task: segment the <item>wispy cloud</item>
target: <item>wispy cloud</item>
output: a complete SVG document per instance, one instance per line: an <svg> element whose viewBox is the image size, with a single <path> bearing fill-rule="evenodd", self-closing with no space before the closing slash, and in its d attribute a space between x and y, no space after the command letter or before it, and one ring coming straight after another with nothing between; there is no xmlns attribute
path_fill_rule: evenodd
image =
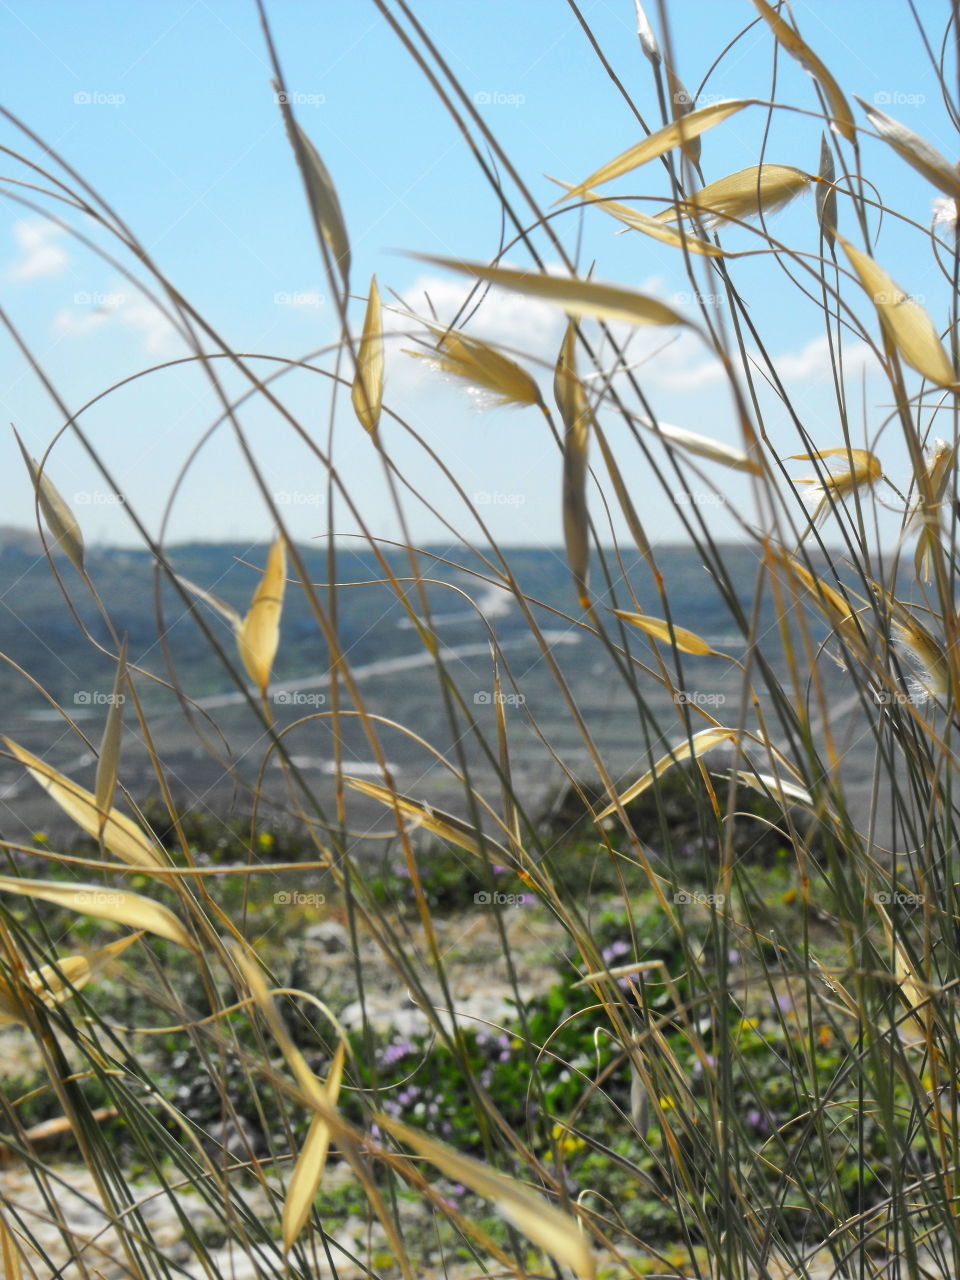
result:
<svg viewBox="0 0 960 1280"><path fill-rule="evenodd" d="M121 291L107 292L94 292L80 291L74 295L72 304L61 308L54 317L52 327L55 335L62 338L79 339L108 325L129 329L139 336L144 350L151 355L168 355L176 344L176 333L174 327L160 310L148 301Z"/></svg>
<svg viewBox="0 0 960 1280"><path fill-rule="evenodd" d="M57 241L64 232L57 225L42 220L20 220L13 225L13 235L20 253L19 257L5 273L12 280L26 281L58 276L66 269L69 261L68 255Z"/></svg>

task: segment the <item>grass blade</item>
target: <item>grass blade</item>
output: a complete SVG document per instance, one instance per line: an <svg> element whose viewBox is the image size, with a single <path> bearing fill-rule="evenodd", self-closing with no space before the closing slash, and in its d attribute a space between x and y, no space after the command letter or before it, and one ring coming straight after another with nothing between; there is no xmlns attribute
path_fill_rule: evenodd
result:
<svg viewBox="0 0 960 1280"><path fill-rule="evenodd" d="M382 1129L432 1163L445 1175L494 1203L500 1212L534 1243L545 1251L561 1265L571 1268L577 1276L590 1280L595 1275L595 1260L575 1220L562 1213L521 1183L484 1165L480 1161L461 1154L439 1141L420 1133L384 1114L378 1113L375 1120Z"/></svg>
<svg viewBox="0 0 960 1280"><path fill-rule="evenodd" d="M837 220L837 194L833 184L835 180L835 168L833 154L825 135L822 135L818 176L822 181L818 182L815 194L816 209L821 231L826 241L832 248L836 240Z"/></svg>
<svg viewBox="0 0 960 1280"><path fill-rule="evenodd" d="M330 1126L321 1114L315 1114L290 1179L283 1208L282 1221L283 1248L285 1253L291 1249L308 1219L310 1210L320 1185L330 1144ZM331 1109L338 1101L345 1057L345 1043L340 1040L326 1081L322 1086Z"/></svg>
<svg viewBox="0 0 960 1280"><path fill-rule="evenodd" d="M30 474L44 520L57 546L61 548L79 573L84 574L84 543L79 525L71 510L44 470L41 475L39 464L29 453L14 427L14 433Z"/></svg>
<svg viewBox="0 0 960 1280"><path fill-rule="evenodd" d="M8 1226L4 1217L0 1214L0 1263L3 1269L3 1280L22 1280L22 1273L19 1250L14 1237Z"/></svg>
<svg viewBox="0 0 960 1280"><path fill-rule="evenodd" d="M589 191L584 193L590 204L613 217L631 229L639 231L659 241L701 256L720 258L740 256L688 233L684 234L666 225L655 218L620 202L608 199ZM571 186L556 179L550 179L570 192L574 191Z"/></svg>
<svg viewBox="0 0 960 1280"><path fill-rule="evenodd" d="M250 607L241 624L237 634L238 649L246 671L257 686L262 696L266 695L273 664L279 644L281 615L285 583L286 562L284 538L280 536L272 544L263 576L252 598Z"/></svg>
<svg viewBox="0 0 960 1280"><path fill-rule="evenodd" d="M49 1008L64 1002L94 977L99 970L118 956L142 936L141 931L88 953L59 957L54 964L27 971L17 983L17 987L25 987ZM0 975L0 1025L25 1023L25 1010L16 988Z"/></svg>
<svg viewBox="0 0 960 1280"><path fill-rule="evenodd" d="M804 190L814 180L811 175L795 167L773 164L751 166L707 185L687 200L680 202L680 209L670 208L656 215L658 220L666 222L677 221L680 216L702 219L708 227L726 219L740 220L773 212L787 204Z"/></svg>
<svg viewBox="0 0 960 1280"><path fill-rule="evenodd" d="M124 640L119 653L113 689L99 752L95 784L95 801L98 812L101 834L113 803L118 777L124 698L122 690L126 674L126 641Z"/></svg>
<svg viewBox="0 0 960 1280"><path fill-rule="evenodd" d="M3 742L39 784L85 833L95 840L101 840L105 848L126 864L148 869L167 865L161 851L137 824L117 810L112 809L104 816L95 796L10 739L4 737Z"/></svg>
<svg viewBox="0 0 960 1280"><path fill-rule="evenodd" d="M481 857L481 846L476 829L455 816L427 805L380 785L364 779L347 776L343 780L348 786L362 794L378 801L386 807L396 809L414 820L417 825L457 847ZM514 858L503 845L485 834L482 842L488 850L502 856L505 864L513 865Z"/></svg>
<svg viewBox="0 0 960 1280"><path fill-rule="evenodd" d="M563 448L562 514L565 545L568 562L577 587L579 604L586 609L589 605L588 582L589 550L589 517L586 492L588 472L587 460L591 416L582 384L576 372L575 362L576 326L571 320L568 325L555 369L554 394L565 428Z"/></svg>
<svg viewBox="0 0 960 1280"><path fill-rule="evenodd" d="M619 797L619 805L625 806L649 788L663 773L676 764L692 757L697 758L707 751L725 742L737 742L737 733L733 730L717 726L697 732L659 759L650 770L623 792ZM597 817L598 822L615 813L618 805L614 803L607 806Z"/></svg>
<svg viewBox="0 0 960 1280"><path fill-rule="evenodd" d="M537 297L560 306L571 315L623 321L630 324L683 325L694 327L679 313L661 301L611 284L490 266L437 256L416 254L417 258L532 297Z"/></svg>
<svg viewBox="0 0 960 1280"><path fill-rule="evenodd" d="M839 241L864 289L872 298L885 334L909 366L939 386L956 387L957 380L951 363L929 315L923 307L908 296L876 261L838 236Z"/></svg>
<svg viewBox="0 0 960 1280"><path fill-rule="evenodd" d="M368 301L357 359L357 365L352 391L352 404L361 424L372 436L378 428L382 404L384 373L384 352L381 305L376 276L372 276Z"/></svg>
<svg viewBox="0 0 960 1280"><path fill-rule="evenodd" d="M940 152L924 139L892 117L858 97L857 99L877 133L910 165L941 191L955 199L960 199L960 173Z"/></svg>
<svg viewBox="0 0 960 1280"><path fill-rule="evenodd" d="M97 884L67 883L0 876L0 891L38 899L80 913L115 922L165 938L188 949L195 950L194 944L176 915L166 907L139 894L123 889L105 888Z"/></svg>
<svg viewBox="0 0 960 1280"><path fill-rule="evenodd" d="M793 28L789 26L765 0L752 0L755 6L771 28L777 40L787 52L791 54L819 84L833 114L832 126L849 142L856 143L856 127L851 109L839 85L827 67Z"/></svg>
<svg viewBox="0 0 960 1280"><path fill-rule="evenodd" d="M690 142L707 130L753 103L752 98L717 102L683 115L607 162L580 183L570 189L564 199L578 198L588 193L589 189L624 175L658 157L679 145Z"/></svg>
<svg viewBox="0 0 960 1280"><path fill-rule="evenodd" d="M351 258L349 239L336 188L324 162L310 140L297 124L285 95L274 85L287 131L304 184L318 237L327 243L342 278L344 291L348 293Z"/></svg>
<svg viewBox="0 0 960 1280"><path fill-rule="evenodd" d="M733 469L758 474L762 471L760 465L739 449L683 428L660 422L654 423L647 419L637 418L639 422L669 443L696 455L721 464Z"/></svg>
<svg viewBox="0 0 960 1280"><path fill-rule="evenodd" d="M671 66L665 62L664 67L672 116L676 122L692 113L695 105L693 99ZM695 165L699 163L702 149L700 134L688 138L684 130L684 137L680 145L685 156Z"/></svg>
<svg viewBox="0 0 960 1280"><path fill-rule="evenodd" d="M236 632L242 625L243 620L240 614L230 605L181 575L176 575L177 581L184 587L203 601L229 623Z"/></svg>
<svg viewBox="0 0 960 1280"><path fill-rule="evenodd" d="M443 372L460 379L491 394L496 405L543 406L541 391L534 379L517 363L488 344L455 331L445 331L438 339L435 350L428 352L405 351L409 355L426 360Z"/></svg>
<svg viewBox="0 0 960 1280"><path fill-rule="evenodd" d="M651 637L676 648L681 652L699 656L708 656L716 654L709 644L695 633L662 620L639 613L614 609L614 614Z"/></svg>

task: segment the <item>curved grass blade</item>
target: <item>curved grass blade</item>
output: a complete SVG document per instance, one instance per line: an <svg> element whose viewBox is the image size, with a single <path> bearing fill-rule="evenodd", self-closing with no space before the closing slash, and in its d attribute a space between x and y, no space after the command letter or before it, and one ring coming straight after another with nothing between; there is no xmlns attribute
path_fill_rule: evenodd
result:
<svg viewBox="0 0 960 1280"><path fill-rule="evenodd" d="M594 421L594 432L625 520L635 545L651 569L655 569L652 549L614 455L599 424Z"/></svg>
<svg viewBox="0 0 960 1280"><path fill-rule="evenodd" d="M630 229L639 231L659 241L701 256L714 257L734 257L741 256L688 233L684 234L666 225L655 218L620 202L607 199L589 190L585 195L591 205L610 215ZM556 179L550 179L570 192L574 190L571 186Z"/></svg>
<svg viewBox="0 0 960 1280"><path fill-rule="evenodd" d="M576 372L575 361L576 325L569 321L555 369L554 394L565 428L563 447L562 512L565 545L568 562L577 587L579 604L583 608L589 608L588 578L589 572L589 519L586 491L588 472L587 462L591 416L582 384Z"/></svg>
<svg viewBox="0 0 960 1280"><path fill-rule="evenodd" d="M365 779L345 776L343 780L348 786L391 809L395 808L415 821L417 825L446 841L474 855L481 856L480 842L475 828L449 813L439 810ZM489 850L503 857L504 865L514 865L515 858L501 843L484 834L483 844Z"/></svg>
<svg viewBox="0 0 960 1280"><path fill-rule="evenodd" d="M307 1221L322 1178L330 1143L331 1134L329 1124L323 1116L315 1113L289 1182L282 1212L282 1237L284 1253L289 1252ZM345 1058L345 1043L341 1040L338 1044L326 1081L321 1087L331 1108L335 1107L339 1096Z"/></svg>
<svg viewBox="0 0 960 1280"><path fill-rule="evenodd" d="M37 782L83 831L95 840L101 840L105 849L127 864L149 869L168 865L161 851L137 824L114 808L104 815L95 796L22 747L5 737L3 742Z"/></svg>
<svg viewBox="0 0 960 1280"><path fill-rule="evenodd" d="M810 809L814 808L814 800L808 789L775 776L738 770L736 775L740 783L774 799L779 800L781 796L788 801Z"/></svg>
<svg viewBox="0 0 960 1280"><path fill-rule="evenodd" d="M863 648L863 638L857 612L844 596L823 579L816 576L800 562L780 550L768 545L766 555L768 563L781 569L798 583L803 590L812 597L815 604L831 627L840 636L851 651L859 653Z"/></svg>
<svg viewBox="0 0 960 1280"><path fill-rule="evenodd" d="M0 1264L2 1264L2 1272L3 1280L22 1280L23 1271L21 1267L20 1254L15 1238L7 1224L4 1216L0 1214Z"/></svg>
<svg viewBox="0 0 960 1280"><path fill-rule="evenodd" d="M141 931L85 954L81 954L59 957L55 964L45 965L36 970L28 970L16 985L0 975L0 1025L24 1024L27 1016L16 987L25 987L49 1009L64 1002L87 983L108 963L117 957L143 935Z"/></svg>
<svg viewBox="0 0 960 1280"><path fill-rule="evenodd" d="M95 801L99 814L100 834L112 807L118 778L124 698L122 691L126 673L126 639L123 640L119 654L113 689L99 752L95 784Z"/></svg>
<svg viewBox="0 0 960 1280"><path fill-rule="evenodd" d="M619 177L664 154L679 145L690 142L704 132L747 106L755 104L752 98L717 102L683 115L607 162L580 183L569 189L564 199L578 198L588 193L589 189Z"/></svg>
<svg viewBox="0 0 960 1280"><path fill-rule="evenodd" d="M178 573L175 577L179 583L209 606L229 623L236 631L242 626L243 620L239 612L230 605Z"/></svg>
<svg viewBox="0 0 960 1280"><path fill-rule="evenodd" d="M543 399L537 382L517 363L488 344L459 332L449 330L440 333L435 350L427 352L405 351L411 356L426 360L436 368L492 395L496 405L543 406Z"/></svg>
<svg viewBox="0 0 960 1280"><path fill-rule="evenodd" d="M837 194L834 186L835 178L835 168L833 154L825 135L822 134L818 176L821 180L817 185L815 195L816 208L819 224L824 238L832 248L836 240L837 220Z"/></svg>
<svg viewBox="0 0 960 1280"><path fill-rule="evenodd" d="M757 474L761 472L760 465L739 449L683 428L660 422L655 423L648 419L637 417L636 421L664 439L669 444L678 446L686 451L736 470Z"/></svg>
<svg viewBox="0 0 960 1280"><path fill-rule="evenodd" d="M783 207L803 191L814 179L811 175L795 167L775 164L765 164L761 166L752 166L709 184L689 198L679 203L680 207L666 209L656 215L657 220L669 223L682 217L702 219L707 227L711 227L724 220L742 220L762 214L769 214Z"/></svg>
<svg viewBox="0 0 960 1280"><path fill-rule="evenodd" d="M483 280L495 285L554 303L574 316L623 321L630 324L681 325L696 328L679 313L661 301L611 284L489 266L439 256L414 254L415 258Z"/></svg>
<svg viewBox="0 0 960 1280"><path fill-rule="evenodd" d="M78 572L84 575L84 543L79 525L71 510L44 470L41 475L39 464L29 453L15 428L14 433L28 469L44 520L57 546L62 549Z"/></svg>
<svg viewBox="0 0 960 1280"><path fill-rule="evenodd" d="M141 895L124 889L106 888L98 884L68 883L0 876L0 891L42 900L71 911L113 921L169 940L191 950L197 949L179 919L168 908Z"/></svg>
<svg viewBox="0 0 960 1280"><path fill-rule="evenodd" d="M665 620L634 612L614 609L614 614L656 640L677 648L681 652L699 656L715 655L715 652L707 642L693 632L670 624Z"/></svg>
<svg viewBox="0 0 960 1280"><path fill-rule="evenodd" d="M665 62L664 67L671 110L675 122L691 114L695 106L693 99L671 66ZM680 144L682 152L694 164L698 164L701 156L702 145L699 134L689 137L685 135Z"/></svg>
<svg viewBox="0 0 960 1280"><path fill-rule="evenodd" d="M819 84L826 98L833 116L832 126L849 142L856 143L856 127L851 109L838 83L826 66L793 28L789 26L765 0L752 0L755 6L771 28L776 38L785 50L792 55Z"/></svg>
<svg viewBox="0 0 960 1280"><path fill-rule="evenodd" d="M950 388L957 386L957 379L950 361L929 315L923 307L908 296L885 270L873 259L853 246L842 237L838 236L839 241L864 289L872 298L885 334L907 364L937 385Z"/></svg>
<svg viewBox="0 0 960 1280"><path fill-rule="evenodd" d="M274 85L286 128L304 184L318 237L323 239L329 247L342 279L345 293L349 291L349 278L351 259L349 240L337 192L329 172L315 147L296 122L286 96Z"/></svg>
<svg viewBox="0 0 960 1280"><path fill-rule="evenodd" d="M857 97L858 102L865 112L871 124L882 138L910 165L940 190L954 199L960 199L960 173L941 153L922 137L874 106Z"/></svg>
<svg viewBox="0 0 960 1280"><path fill-rule="evenodd" d="M249 610L243 619L237 634L238 647L241 659L248 674L257 686L260 693L265 696L269 682L273 663L279 645L280 623L285 583L285 541L281 535L272 544L263 576L253 596Z"/></svg>
<svg viewBox="0 0 960 1280"><path fill-rule="evenodd" d="M676 764L692 757L697 758L707 751L725 742L737 742L737 731L717 726L702 730L694 734L658 760L651 769L622 793L619 797L619 805L625 806L649 788L663 773ZM596 821L601 821L617 811L617 803L611 803L597 817Z"/></svg>
<svg viewBox="0 0 960 1280"><path fill-rule="evenodd" d="M642 51L651 63L659 64L661 60L661 53L653 29L639 0L634 0L637 26L637 33Z"/></svg>
<svg viewBox="0 0 960 1280"><path fill-rule="evenodd" d="M868 487L876 483L882 476L882 463L870 450L835 447L808 454L791 455L791 460L809 461L816 460L825 464L821 469L821 474L801 478L796 482L813 486L805 496L814 507L812 520L817 524L829 511L831 498L836 501L858 489Z"/></svg>
<svg viewBox="0 0 960 1280"><path fill-rule="evenodd" d="M915 569L918 579L930 583L932 572L932 560L933 550L939 541L941 524L941 509L945 501L957 454L956 448L945 440L936 439L932 453L926 460L925 474L930 496L930 505L926 504L923 496L919 500L908 526L908 532L919 528L915 554Z"/></svg>
<svg viewBox="0 0 960 1280"><path fill-rule="evenodd" d="M494 1203L501 1214L511 1222L532 1242L584 1280L591 1280L595 1273L595 1260L576 1221L556 1208L520 1182L488 1167L474 1158L463 1155L436 1139L429 1137L382 1113L373 1117L380 1128L430 1162L446 1176Z"/></svg>
<svg viewBox="0 0 960 1280"><path fill-rule="evenodd" d="M352 391L352 403L360 424L373 436L378 428L382 404L384 373L384 351L380 297L375 274L371 279L370 290L361 339L357 356L357 365Z"/></svg>
<svg viewBox="0 0 960 1280"><path fill-rule="evenodd" d="M231 949L237 967L246 981L254 1000L264 1017L310 1107L327 1122L333 1135L343 1140L353 1140L354 1131L329 1102L326 1089L311 1070L302 1052L294 1043L284 1025L271 994L266 985L262 971L252 952L235 944ZM376 1188L372 1182L366 1189L369 1202L383 1227L388 1244L393 1250L404 1280L412 1280L412 1275L396 1226ZM354 1156L350 1162L356 1172L358 1166Z"/></svg>

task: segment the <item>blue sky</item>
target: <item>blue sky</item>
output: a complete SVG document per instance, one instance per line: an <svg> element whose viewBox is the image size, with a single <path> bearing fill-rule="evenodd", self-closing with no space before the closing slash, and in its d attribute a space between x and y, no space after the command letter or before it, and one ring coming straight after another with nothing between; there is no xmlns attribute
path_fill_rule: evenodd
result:
<svg viewBox="0 0 960 1280"><path fill-rule="evenodd" d="M4 104L78 171L130 226L177 288L237 351L297 358L336 339L334 311L297 174L269 83L271 74L255 7L246 0L87 0L6 0L0 6L0 70ZM365 296L371 273L422 313L426 293L445 317L465 293L459 279L405 257L403 250L488 260L498 251L499 206L453 123L374 5L366 0L275 0L266 7L298 119L323 156L339 190L353 250L352 293ZM556 198L547 174L574 182L642 136L638 125L593 53L564 0L413 0L414 11L543 206ZM8 182L0 212L0 292L4 307L73 412L112 383L186 351L161 314L116 270L43 219L54 211L145 280L143 269L83 214L19 188L39 209L18 203ZM481 503L495 535L506 543L558 544L560 460L536 411L478 410L468 395L402 354L410 340L390 342L387 397ZM806 0L792 6L802 32L850 93L877 103L955 158L954 134L907 5L899 0ZM180 469L218 410L211 388L197 369L183 366L139 379L85 413L81 422L129 503L155 534ZM814 438L825 448L840 442L819 317L768 258L738 261L736 279ZM267 539L273 522L232 438L222 427L197 456L172 507L167 538ZM728 392L707 352L694 338L648 329L632 339L645 388L663 420L736 443ZM596 212L557 218L557 234L598 276L647 290L693 313L677 252L636 235L616 236L614 222ZM8 338L0 335L0 494L3 524L32 524L32 497L7 423L12 421L38 456L64 423ZM304 444L264 405L243 409L243 427L296 537L322 536L328 525L326 478ZM678 73L693 91L724 44L756 16L749 0L671 0L667 5ZM47 465L92 542L136 543L128 512L69 434L58 443ZM403 501L414 541L437 541L444 533L417 493L473 538L479 536L446 480L399 425L384 424L384 444L413 489ZM342 396L334 419L334 460L371 533L396 538L400 529L377 458ZM580 9L643 116L659 125L653 81L636 39L633 0L582 1ZM553 364L564 318L546 305L493 295L471 331ZM927 239L887 221L876 253L902 286L944 323L948 299ZM760 23L742 38L703 88L706 97L768 97L773 39ZM926 226L936 191L878 142L864 140L864 166L887 200ZM708 181L755 162L766 116L753 107L704 137L704 167ZM681 524L623 430L611 422L610 434L655 540L679 537ZM307 434L325 445L330 427L330 382L322 376L296 372L277 385ZM784 112L772 122L767 159L816 170L820 122ZM852 408L872 436L888 412L869 360L851 350ZM737 516L752 521L747 483L706 463L703 470L729 497L710 514L717 536L738 536ZM818 236L812 196L805 196L770 224L784 240L814 253ZM777 99L816 109L812 81L781 56ZM611 188L610 194L667 195L666 175L653 166ZM772 399L765 403L772 438L785 454L799 450L785 414ZM877 447L891 478L905 473L904 450L890 428ZM40 161L43 153L8 122L0 122L3 145ZM921 13L937 46L950 6L927 0ZM344 535L357 526L340 502L331 522ZM6 156L3 174L30 182L37 178ZM749 247L748 233L731 230L726 245ZM238 394L243 382L225 371L225 385ZM364 304L352 303L358 329Z"/></svg>

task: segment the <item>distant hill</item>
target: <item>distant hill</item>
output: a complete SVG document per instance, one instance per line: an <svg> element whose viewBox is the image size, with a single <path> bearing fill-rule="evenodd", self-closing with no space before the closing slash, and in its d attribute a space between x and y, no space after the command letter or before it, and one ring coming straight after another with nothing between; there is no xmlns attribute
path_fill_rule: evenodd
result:
<svg viewBox="0 0 960 1280"><path fill-rule="evenodd" d="M39 534L34 530L26 529L14 526L0 526L0 557L9 554L38 555L43 553L43 547Z"/></svg>

